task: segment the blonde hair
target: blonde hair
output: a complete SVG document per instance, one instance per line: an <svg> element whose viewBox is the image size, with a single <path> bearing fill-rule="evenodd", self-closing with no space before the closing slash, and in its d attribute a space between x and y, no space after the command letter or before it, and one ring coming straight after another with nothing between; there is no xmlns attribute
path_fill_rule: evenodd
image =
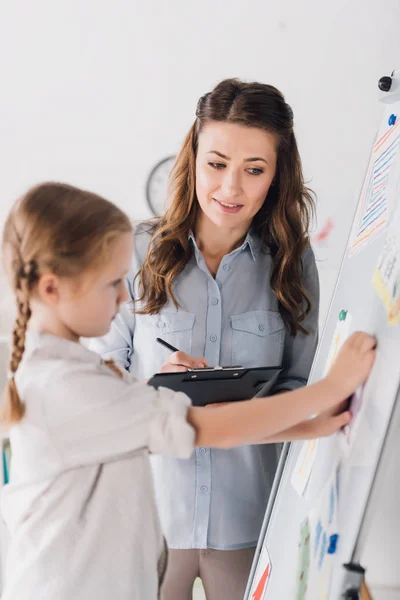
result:
<svg viewBox="0 0 400 600"><path fill-rule="evenodd" d="M19 396L14 378L16 372L24 354L26 329L31 315L30 296L42 273L48 270L58 276L77 278L88 270L94 270L104 261L111 243L122 233L127 233L133 229L126 214L110 202L94 194L65 184L48 182L34 187L15 203L9 214L4 227L2 242L2 252L5 271L15 295L17 312L13 330L11 354L9 366L9 380L4 393L3 404L0 411L0 420L8 426L21 420L25 412L25 407Z"/></svg>

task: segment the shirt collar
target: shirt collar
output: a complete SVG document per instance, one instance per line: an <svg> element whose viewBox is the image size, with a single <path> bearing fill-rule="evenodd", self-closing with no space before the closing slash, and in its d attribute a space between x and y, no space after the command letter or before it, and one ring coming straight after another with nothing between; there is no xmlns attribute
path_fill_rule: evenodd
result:
<svg viewBox="0 0 400 600"><path fill-rule="evenodd" d="M247 234L245 239L242 245L232 252L238 253L245 250L246 250L248 247L252 255L254 261L255 261L260 251L261 244L261 240L259 236L255 233L252 227ZM194 235L195 234L190 230L188 238L192 243L196 253L200 254Z"/></svg>
<svg viewBox="0 0 400 600"><path fill-rule="evenodd" d="M102 362L101 357L96 353L90 350L78 342L74 342L51 334L28 331L26 334L24 357L37 351L46 356L46 357L76 360L93 363L99 366Z"/></svg>

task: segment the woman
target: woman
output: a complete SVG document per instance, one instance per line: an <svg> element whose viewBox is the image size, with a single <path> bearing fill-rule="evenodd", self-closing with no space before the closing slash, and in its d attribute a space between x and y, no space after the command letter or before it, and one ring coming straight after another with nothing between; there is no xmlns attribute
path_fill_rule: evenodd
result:
<svg viewBox="0 0 400 600"><path fill-rule="evenodd" d="M304 185L300 159L293 130L293 114L280 92L271 86L234 80L224 80L198 102L195 121L184 142L171 175L169 206L164 216L155 222L138 226L135 233L135 254L128 282L132 303L124 307L107 336L92 345L106 358L113 358L140 378L147 378L157 371L185 370L189 367L211 365L261 366L283 364L283 373L274 393L306 385L317 341L319 290L317 271L307 232L310 212L313 208L312 195ZM162 596L163 600L190 600L195 577L201 576L208 600L242 600L277 463L277 446L266 445L237 448L227 451L199 447L189 460L153 457L153 469L158 506L170 550L169 563ZM157 336L181 350L173 355L155 342Z"/></svg>

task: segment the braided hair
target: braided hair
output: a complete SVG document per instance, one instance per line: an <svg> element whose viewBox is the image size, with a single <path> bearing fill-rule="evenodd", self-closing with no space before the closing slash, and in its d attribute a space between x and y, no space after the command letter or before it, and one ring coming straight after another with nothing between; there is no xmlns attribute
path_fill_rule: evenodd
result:
<svg viewBox="0 0 400 600"><path fill-rule="evenodd" d="M8 423L18 422L24 415L25 411L25 407L20 398L16 388L14 376L22 359L25 348L25 339L27 327L31 314L29 299L31 290L33 285L38 279L38 267L36 262L32 260L25 264L23 264L17 272L16 276L15 285L17 311L13 331L11 353L8 375L9 379L6 391L6 396L8 401L4 403L3 409L1 415L2 419Z"/></svg>
<svg viewBox="0 0 400 600"><path fill-rule="evenodd" d="M60 277L78 278L85 270L95 268L105 261L111 244L120 233L131 232L132 227L128 217L112 203L94 194L65 184L48 182L34 187L15 203L9 214L4 227L2 242L2 256L7 277L13 289L16 302L16 316L12 335L11 352L7 384L0 413L0 420L7 426L19 422L25 414L25 406L18 393L14 375L24 357L26 332L31 315L31 302L41 275L49 271ZM117 371L115 365L112 370Z"/></svg>

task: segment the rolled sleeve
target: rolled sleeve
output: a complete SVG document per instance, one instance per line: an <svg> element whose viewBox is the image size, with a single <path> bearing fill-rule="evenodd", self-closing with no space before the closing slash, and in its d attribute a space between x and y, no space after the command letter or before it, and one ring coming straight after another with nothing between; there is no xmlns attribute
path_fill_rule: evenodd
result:
<svg viewBox="0 0 400 600"><path fill-rule="evenodd" d="M278 383L274 388L274 393L277 393L288 390L294 390L307 384L308 379L318 342L319 294L319 280L317 268L313 251L310 247L305 253L303 257L303 283L310 296L311 304L311 310L307 317L302 321L302 325L308 333L307 335L299 331L294 338L287 333L285 341L283 359L283 371Z"/></svg>
<svg viewBox="0 0 400 600"><path fill-rule="evenodd" d="M187 423L187 414L191 401L184 393L178 392L173 392L166 388L159 388L157 397L155 403L155 411L150 426L149 449L153 454L166 454L179 458L189 458L193 452L195 440L195 430Z"/></svg>
<svg viewBox="0 0 400 600"><path fill-rule="evenodd" d="M73 367L69 367L56 374L52 379L55 394L49 393L48 398L55 397L54 401L47 402L45 408L46 424L65 468L115 460L126 454L140 450L166 453L180 457L190 456L194 443L195 432L186 420L187 411L190 401L186 395L168 390L156 390L152 387L132 379L128 382L114 375L107 367L76 363Z"/></svg>

